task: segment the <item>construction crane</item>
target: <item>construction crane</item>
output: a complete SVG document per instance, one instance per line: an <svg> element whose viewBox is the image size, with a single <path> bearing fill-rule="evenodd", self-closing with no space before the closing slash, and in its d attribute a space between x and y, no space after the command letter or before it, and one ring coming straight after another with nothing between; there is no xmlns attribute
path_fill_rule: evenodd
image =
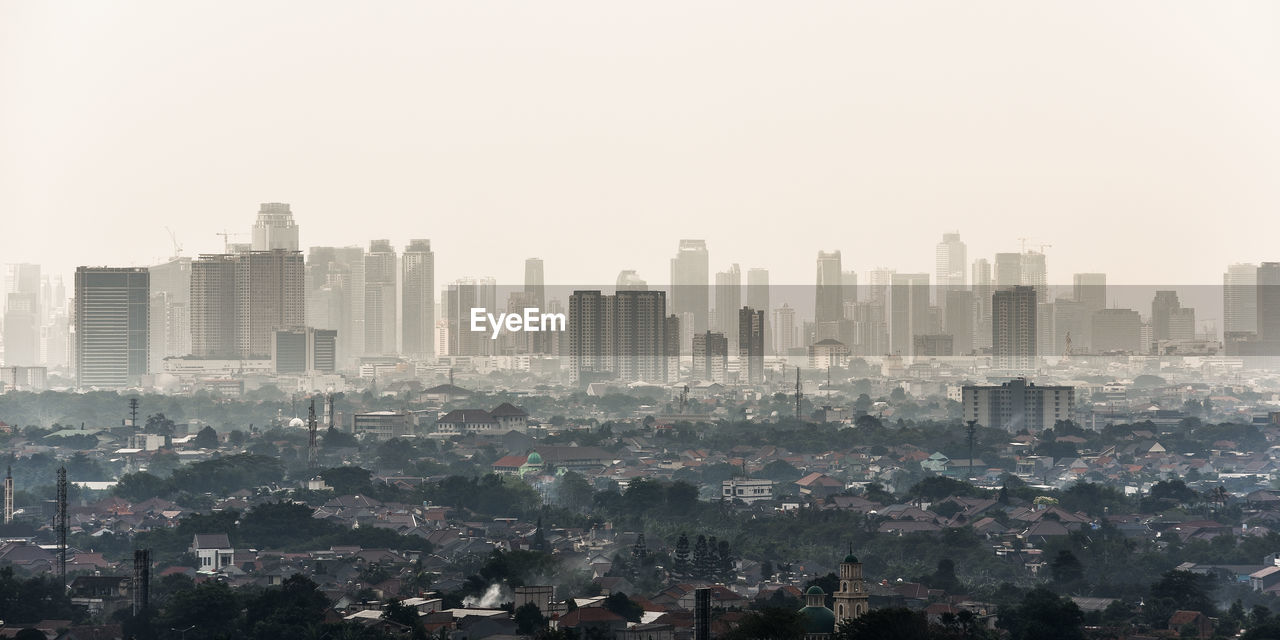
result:
<svg viewBox="0 0 1280 640"><path fill-rule="evenodd" d="M173 230L166 226L165 229L170 237L173 247L173 257L176 258L180 257L183 249L181 244L179 243Z"/></svg>
<svg viewBox="0 0 1280 640"><path fill-rule="evenodd" d="M224 253L230 253L230 244L229 239L242 237L247 234L241 233L233 233L229 232L224 229L224 231L214 234L222 237L224 241Z"/></svg>
<svg viewBox="0 0 1280 640"><path fill-rule="evenodd" d="M1028 241L1032 241L1035 239L1024 237L1017 238L1021 244L1021 253L1028 253L1027 249ZM1046 248L1050 248L1054 245L1047 243L1043 243L1035 245L1033 241L1032 246L1040 246L1039 247L1039 253L1043 254Z"/></svg>

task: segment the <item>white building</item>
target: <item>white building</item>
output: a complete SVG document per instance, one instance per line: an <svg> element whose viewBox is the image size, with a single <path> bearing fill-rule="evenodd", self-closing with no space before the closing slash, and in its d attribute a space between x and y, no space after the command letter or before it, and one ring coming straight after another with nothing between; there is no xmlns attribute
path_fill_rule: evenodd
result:
<svg viewBox="0 0 1280 640"><path fill-rule="evenodd" d="M765 479L736 478L722 481L722 497L726 500L740 500L746 503L773 499L773 481Z"/></svg>

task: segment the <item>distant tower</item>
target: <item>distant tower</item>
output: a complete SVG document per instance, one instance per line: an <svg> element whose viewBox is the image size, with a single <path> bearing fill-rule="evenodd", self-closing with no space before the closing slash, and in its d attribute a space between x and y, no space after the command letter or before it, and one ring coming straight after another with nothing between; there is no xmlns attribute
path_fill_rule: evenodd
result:
<svg viewBox="0 0 1280 640"><path fill-rule="evenodd" d="M308 461L308 468L313 470L318 467L318 452L317 439L318 423L315 404L315 398L312 396L309 407L307 424L309 432Z"/></svg>
<svg viewBox="0 0 1280 640"><path fill-rule="evenodd" d="M132 428L137 428L138 424L137 417L140 402L138 398L131 398L129 401L130 420L128 425Z"/></svg>
<svg viewBox="0 0 1280 640"><path fill-rule="evenodd" d="M55 529L57 540L57 563L58 575L64 589L66 582L67 542L68 525L67 518L67 478L65 466L58 469L56 494L57 510L55 517Z"/></svg>
<svg viewBox="0 0 1280 640"><path fill-rule="evenodd" d="M13 521L14 501L14 483L10 466L7 471L6 477L4 483L4 505L3 520L4 524L9 524Z"/></svg>
<svg viewBox="0 0 1280 640"><path fill-rule="evenodd" d="M795 417L798 422L801 418L801 402L803 394L801 388L800 369L798 366L797 369L794 397L795 403Z"/></svg>
<svg viewBox="0 0 1280 640"><path fill-rule="evenodd" d="M835 612L837 629L844 622L858 618L867 613L869 609L868 600L868 594L864 586L862 565L851 552L844 559L839 568L840 587L834 594Z"/></svg>
<svg viewBox="0 0 1280 640"><path fill-rule="evenodd" d="M289 251L299 251L298 228L293 219L289 203L262 203L252 230L252 251L267 251L275 249L283 249Z"/></svg>

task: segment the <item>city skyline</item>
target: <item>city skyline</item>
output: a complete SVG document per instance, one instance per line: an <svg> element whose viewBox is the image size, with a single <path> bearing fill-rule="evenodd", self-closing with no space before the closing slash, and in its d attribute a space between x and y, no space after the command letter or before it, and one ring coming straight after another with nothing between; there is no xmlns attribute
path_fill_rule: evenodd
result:
<svg viewBox="0 0 1280 640"><path fill-rule="evenodd" d="M1113 284L1215 284L1221 264L1268 261L1280 191L1272 177L1280 163L1280 94L1273 86L1280 59L1272 29L1280 9L1270 3L1236 3L1230 12L1195 3L1033 7L994 1L978 12L934 1L900 6L825 6L802 14L759 3L678 7L683 20L658 19L678 5L655 5L642 12L575 2L516 8L387 5L390 21L318 3L301 16L285 8L232 5L214 11L142 1L97 9L82 3L9 3L0 9L0 58L0 85L11 89L0 109L0 209L7 217L0 247L8 262L38 262L68 278L78 265L145 266L173 253L167 226L191 256L221 249L221 231L247 232L257 202L291 202L303 246L365 245L372 238L430 238L437 249L438 283L473 274L459 267L482 244L490 249L485 275L515 281L528 254L548 259L547 282L610 282L619 270L632 269L651 284L663 281L673 241L706 237L716 271L769 254L773 283L808 283L813 250L842 250L845 264L861 271L892 263L901 271L935 273L935 233L960 231L973 258L1048 242L1054 273L1107 272ZM582 243L586 233L610 217L645 221L629 227L623 261L614 242ZM338 31L378 37L341 54L328 45ZM1134 250L1138 242L1181 257ZM294 26L286 39L273 27L282 20ZM238 41L200 35L235 30ZM384 105L373 120L363 116L372 103ZM1177 224L1149 224L1154 215Z"/></svg>

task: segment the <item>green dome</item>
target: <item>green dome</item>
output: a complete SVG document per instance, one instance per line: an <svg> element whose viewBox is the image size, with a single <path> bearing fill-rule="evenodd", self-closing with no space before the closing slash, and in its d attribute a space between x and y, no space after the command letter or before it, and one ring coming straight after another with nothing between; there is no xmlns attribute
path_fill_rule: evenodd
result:
<svg viewBox="0 0 1280 640"><path fill-rule="evenodd" d="M527 459L526 464L531 465L539 465L543 464L543 460L539 453L535 451L530 454Z"/></svg>
<svg viewBox="0 0 1280 640"><path fill-rule="evenodd" d="M832 610L826 607L820 607L806 606L797 612L803 617L803 624L806 634L830 634L834 632L835 628L835 616Z"/></svg>
<svg viewBox="0 0 1280 640"><path fill-rule="evenodd" d="M821 587L817 585L813 585L806 590L806 595L825 595L824 591Z"/></svg>
<svg viewBox="0 0 1280 640"><path fill-rule="evenodd" d="M848 564L855 564L859 562L856 556L851 553L844 558L843 563Z"/></svg>

